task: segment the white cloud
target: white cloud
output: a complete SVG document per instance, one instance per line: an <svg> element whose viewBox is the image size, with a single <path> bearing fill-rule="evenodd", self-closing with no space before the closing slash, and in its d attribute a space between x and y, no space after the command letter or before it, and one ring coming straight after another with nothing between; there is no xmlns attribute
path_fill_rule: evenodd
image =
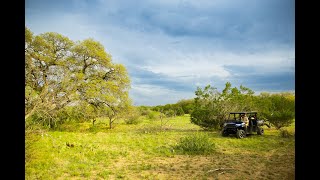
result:
<svg viewBox="0 0 320 180"><path fill-rule="evenodd" d="M193 98L194 94L194 92L190 92L178 91L171 89L166 88L161 86L145 84L134 84L136 85L132 85L132 89L130 91L130 95L132 98L137 100L136 102L135 100L135 105L152 105L150 106L156 105L172 103L174 103L182 99L188 99Z"/></svg>
<svg viewBox="0 0 320 180"><path fill-rule="evenodd" d="M177 52L168 52L167 58L161 61L156 58L155 56L154 61L147 62L148 65L143 66L143 68L152 72L166 76L179 79L180 80L184 78L186 79L195 78L207 78L214 77L224 79L235 75L237 74L231 74L224 66L238 66L248 70L254 70L252 72L256 73L258 72L262 74L264 73L268 73L291 72L294 65L294 54L290 51L273 51L262 53L257 54L243 53L239 54L233 53L226 51L221 51L216 53L202 52L189 53ZM152 54L162 54L158 52Z"/></svg>
<svg viewBox="0 0 320 180"><path fill-rule="evenodd" d="M187 63L180 61L174 61L161 65L161 64L154 66L146 66L144 67L145 69L155 73L161 74L169 77L182 79L180 78L208 78L214 76L224 78L230 76L230 73L227 71L222 67L213 63L206 61L203 62L195 60L194 61L190 61Z"/></svg>

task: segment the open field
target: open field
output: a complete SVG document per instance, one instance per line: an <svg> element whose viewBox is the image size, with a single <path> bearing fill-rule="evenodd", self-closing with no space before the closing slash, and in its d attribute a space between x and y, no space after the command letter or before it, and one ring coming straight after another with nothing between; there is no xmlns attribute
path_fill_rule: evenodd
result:
<svg viewBox="0 0 320 180"><path fill-rule="evenodd" d="M244 139L238 139L234 136L223 137L217 132L203 131L197 126L190 123L189 115L172 118L161 131L158 120L142 119L142 122L136 125L127 125L121 121L111 130L107 129L107 122L102 119L98 120L93 128L91 122L76 124L64 124L59 131L40 131L36 134L26 134L26 170L25 175L26 179L151 179L249 179L295 179L295 137L285 138L279 136L279 131L266 127L264 136L252 135ZM215 144L215 151L206 155L189 155L178 152L173 148L181 138L195 133L206 133ZM294 124L287 129L293 133Z"/></svg>

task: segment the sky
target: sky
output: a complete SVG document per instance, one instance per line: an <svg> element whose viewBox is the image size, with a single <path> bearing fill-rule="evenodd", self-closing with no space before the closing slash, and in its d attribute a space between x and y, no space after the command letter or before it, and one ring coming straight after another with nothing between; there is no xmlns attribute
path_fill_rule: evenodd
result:
<svg viewBox="0 0 320 180"><path fill-rule="evenodd" d="M261 92L295 92L295 0L289 0L134 0L57 0L53 1L45 0L25 0L25 25L36 35L47 32L57 32L75 41L91 38L100 42L111 56L114 63L121 63L126 67L131 80L131 88L129 94L135 105L144 105L151 106L175 103L182 99L190 99L195 97L194 93L197 87L204 87L209 84L221 91L225 86L226 82L230 82L234 88L242 85L251 89L257 94Z"/></svg>

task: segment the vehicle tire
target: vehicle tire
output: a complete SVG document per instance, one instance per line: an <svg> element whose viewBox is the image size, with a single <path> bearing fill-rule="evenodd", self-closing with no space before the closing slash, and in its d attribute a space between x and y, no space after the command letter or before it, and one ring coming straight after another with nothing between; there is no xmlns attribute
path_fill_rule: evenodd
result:
<svg viewBox="0 0 320 180"><path fill-rule="evenodd" d="M221 133L223 137L225 137L229 135L230 134L226 131L222 131L222 133Z"/></svg>
<svg viewBox="0 0 320 180"><path fill-rule="evenodd" d="M258 136L259 135L263 135L264 133L264 129L261 127L259 127L257 131Z"/></svg>
<svg viewBox="0 0 320 180"><path fill-rule="evenodd" d="M246 134L244 130L237 130L237 133L236 134L237 138L241 139L247 136L246 135Z"/></svg>

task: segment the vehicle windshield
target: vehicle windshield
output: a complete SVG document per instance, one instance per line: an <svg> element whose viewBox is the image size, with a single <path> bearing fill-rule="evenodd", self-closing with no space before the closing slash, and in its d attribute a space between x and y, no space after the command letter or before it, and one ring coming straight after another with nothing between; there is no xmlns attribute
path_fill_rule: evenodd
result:
<svg viewBox="0 0 320 180"><path fill-rule="evenodd" d="M248 119L252 120L256 120L257 118L257 113L255 112L252 113L248 112L241 112L237 113L230 113L227 119L228 120L237 121L241 121L241 117L244 116L245 113L246 115L248 118Z"/></svg>
<svg viewBox="0 0 320 180"><path fill-rule="evenodd" d="M243 114L237 114L233 113L231 114L230 112L228 119L226 120L240 121L241 119L241 115Z"/></svg>

